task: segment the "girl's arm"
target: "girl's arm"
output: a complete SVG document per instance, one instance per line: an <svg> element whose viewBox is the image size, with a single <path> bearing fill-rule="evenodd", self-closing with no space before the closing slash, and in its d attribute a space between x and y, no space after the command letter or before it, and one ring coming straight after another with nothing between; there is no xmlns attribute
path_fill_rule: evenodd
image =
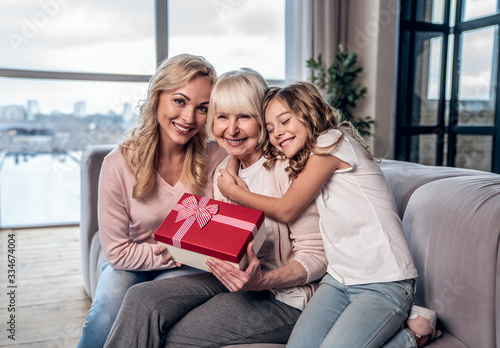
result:
<svg viewBox="0 0 500 348"><path fill-rule="evenodd" d="M240 163L238 159L231 155L225 169L232 177L237 186L241 188L246 191L249 191L248 188L243 180L237 175ZM226 198L228 198L227 195Z"/></svg>
<svg viewBox="0 0 500 348"><path fill-rule="evenodd" d="M279 268L267 271L263 271L260 266L260 262L253 251L253 243L249 243L247 254L249 261L248 267L242 271L224 261L210 258L207 262L211 272L231 291L261 291L273 288L285 288L303 285L319 279L325 274L327 266L319 225L319 214L316 206L313 202L304 211L298 219L286 225L271 220L271 229L279 231L275 236L275 243L280 245L280 252L281 256L278 262Z"/></svg>
<svg viewBox="0 0 500 348"><path fill-rule="evenodd" d="M303 170L292 183L290 187L282 198L274 198L248 192L236 185L235 180L227 171L221 170L221 175L217 181L218 187L222 194L233 201L248 207L264 211L266 215L284 223L287 223L297 218L302 212L314 199L318 194L332 173L337 170L350 168L349 164L330 154L324 155L312 155Z"/></svg>

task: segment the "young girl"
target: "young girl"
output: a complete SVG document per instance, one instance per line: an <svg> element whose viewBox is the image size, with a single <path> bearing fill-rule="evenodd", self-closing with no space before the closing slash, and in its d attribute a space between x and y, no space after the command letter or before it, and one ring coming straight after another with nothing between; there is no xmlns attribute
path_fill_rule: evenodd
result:
<svg viewBox="0 0 500 348"><path fill-rule="evenodd" d="M328 261L327 273L322 280L319 288L299 318L288 343L289 347L380 347L391 338L387 346L412 347L417 345L415 337L423 336L419 346L433 334L435 325L435 312L416 306L413 316L407 323L409 329L398 332L406 319L412 303L417 272L407 245L391 191L380 169L365 143L348 122L338 124L336 111L327 104L318 89L312 83L300 82L284 88L271 87L264 100L265 123L268 133L268 142L264 145L265 167L271 167L279 160L285 157L291 159L286 170L294 181L282 199L251 194L237 185L234 178L224 171L218 181L219 190L230 199L246 206L263 210L268 216L284 222L293 221L314 198L320 215L320 228Z"/></svg>

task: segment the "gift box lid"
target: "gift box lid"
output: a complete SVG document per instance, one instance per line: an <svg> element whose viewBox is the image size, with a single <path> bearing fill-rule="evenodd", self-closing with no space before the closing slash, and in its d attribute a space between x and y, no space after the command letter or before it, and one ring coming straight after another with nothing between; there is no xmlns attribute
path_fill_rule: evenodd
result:
<svg viewBox="0 0 500 348"><path fill-rule="evenodd" d="M264 213L261 211L185 193L174 208L162 223L155 233L155 239L160 242L231 262L238 263L246 253L246 246L252 240L264 221Z"/></svg>

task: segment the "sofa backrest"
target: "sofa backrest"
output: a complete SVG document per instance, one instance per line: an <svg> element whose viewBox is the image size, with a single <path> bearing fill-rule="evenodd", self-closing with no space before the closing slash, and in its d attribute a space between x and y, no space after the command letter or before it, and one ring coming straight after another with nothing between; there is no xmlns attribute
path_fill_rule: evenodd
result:
<svg viewBox="0 0 500 348"><path fill-rule="evenodd" d="M81 255L82 261L82 270L84 281L84 287L87 294L93 298L97 284L97 280L94 274L96 273L95 268L92 264L96 260L91 260L91 251L92 241L95 237L98 231L97 207L98 195L98 185L101 168L104 157L116 146L110 145L94 145L89 147L83 152L81 162L81 207L80 230ZM98 266L99 271L102 264L102 260Z"/></svg>
<svg viewBox="0 0 500 348"><path fill-rule="evenodd" d="M415 302L438 312L440 322L444 330L452 335L469 347L496 347L500 326L499 248L500 234L500 175L472 170L455 168L426 166L404 162L383 160L380 165L393 192L399 212L403 222L403 228L419 274Z"/></svg>

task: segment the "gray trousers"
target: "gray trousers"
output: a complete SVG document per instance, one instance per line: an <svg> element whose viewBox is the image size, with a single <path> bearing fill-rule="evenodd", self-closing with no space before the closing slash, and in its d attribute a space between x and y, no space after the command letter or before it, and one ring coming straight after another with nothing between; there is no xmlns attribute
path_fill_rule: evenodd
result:
<svg viewBox="0 0 500 348"><path fill-rule="evenodd" d="M124 301L104 347L219 347L232 344L255 343L286 343L301 311L276 300L270 291L256 292L231 292L215 277L210 272L142 283L131 287L126 294Z"/></svg>

